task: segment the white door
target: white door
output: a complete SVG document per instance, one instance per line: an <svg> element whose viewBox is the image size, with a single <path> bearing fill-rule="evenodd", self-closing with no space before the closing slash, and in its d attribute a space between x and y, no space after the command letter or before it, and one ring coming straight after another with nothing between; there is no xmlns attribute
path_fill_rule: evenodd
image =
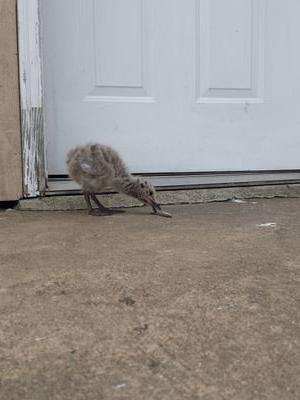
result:
<svg viewBox="0 0 300 400"><path fill-rule="evenodd" d="M300 117L299 104L300 82L300 53L299 49L300 27L300 0L41 0L45 88L45 119L48 148L48 165L50 174L66 174L65 155L70 147L87 142L99 142L112 145L120 151L133 172L237 171L298 169L300 165Z"/></svg>

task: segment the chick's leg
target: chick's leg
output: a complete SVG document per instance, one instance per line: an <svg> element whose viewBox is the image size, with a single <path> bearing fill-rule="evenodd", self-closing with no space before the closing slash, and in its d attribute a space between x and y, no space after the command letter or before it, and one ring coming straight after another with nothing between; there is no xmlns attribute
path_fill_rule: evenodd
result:
<svg viewBox="0 0 300 400"><path fill-rule="evenodd" d="M88 210L89 215L98 216L108 215L111 214L107 212L104 206L101 205L102 208L99 207L98 209L93 209L91 201L91 198L93 198L92 193L88 192L84 192L84 197L87 204ZM100 202L99 203L100 205Z"/></svg>
<svg viewBox="0 0 300 400"><path fill-rule="evenodd" d="M90 194L89 192L83 192L84 196L84 198L86 202L89 212L90 214L93 210L93 208L91 203Z"/></svg>
<svg viewBox="0 0 300 400"><path fill-rule="evenodd" d="M95 203L98 207L98 209L94 210L94 208L90 214L93 215L100 215L98 216L105 215L111 215L117 213L121 213L124 211L120 210L110 209L105 207L98 199L94 193L90 193L90 196L91 198Z"/></svg>

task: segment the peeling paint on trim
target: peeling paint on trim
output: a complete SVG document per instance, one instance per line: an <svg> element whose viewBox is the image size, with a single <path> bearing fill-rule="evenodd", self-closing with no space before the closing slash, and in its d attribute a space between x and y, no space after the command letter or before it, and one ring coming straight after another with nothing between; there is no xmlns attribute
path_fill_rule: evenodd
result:
<svg viewBox="0 0 300 400"><path fill-rule="evenodd" d="M43 135L43 126L42 107L37 107L35 108L27 109L21 111L22 135L23 162L24 188L24 197L32 197L41 194L44 188L43 182L42 180L45 175L44 144Z"/></svg>
<svg viewBox="0 0 300 400"><path fill-rule="evenodd" d="M20 90L21 104L22 153L23 155L23 191L24 197L35 197L41 195L45 191L46 185L46 172L43 121L42 90L42 68L40 38L40 27L39 0L18 0L18 25L19 47Z"/></svg>

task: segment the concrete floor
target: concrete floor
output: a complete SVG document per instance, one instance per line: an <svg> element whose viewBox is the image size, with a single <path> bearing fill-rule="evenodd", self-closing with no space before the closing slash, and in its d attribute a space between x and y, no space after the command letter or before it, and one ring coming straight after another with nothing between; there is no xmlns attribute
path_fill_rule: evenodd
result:
<svg viewBox="0 0 300 400"><path fill-rule="evenodd" d="M169 219L152 216L147 208L126 210L126 214L109 217L91 217L82 212L29 212L13 211L0 213L0 398L4 400L99 400L104 399L153 400L208 400L299 399L300 389L300 199L274 200L240 203L219 203L190 206L164 207L175 216Z"/></svg>

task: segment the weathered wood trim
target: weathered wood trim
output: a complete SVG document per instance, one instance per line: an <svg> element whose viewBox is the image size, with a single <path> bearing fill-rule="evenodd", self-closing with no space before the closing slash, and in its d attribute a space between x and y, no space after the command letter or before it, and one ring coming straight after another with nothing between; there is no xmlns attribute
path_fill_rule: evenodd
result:
<svg viewBox="0 0 300 400"><path fill-rule="evenodd" d="M38 196L44 193L46 186L46 173L44 136L43 123L42 86L42 67L40 37L40 27L39 0L18 0L18 20L19 54L20 85L21 107L22 150L23 160L23 183L24 197L33 197Z"/></svg>

